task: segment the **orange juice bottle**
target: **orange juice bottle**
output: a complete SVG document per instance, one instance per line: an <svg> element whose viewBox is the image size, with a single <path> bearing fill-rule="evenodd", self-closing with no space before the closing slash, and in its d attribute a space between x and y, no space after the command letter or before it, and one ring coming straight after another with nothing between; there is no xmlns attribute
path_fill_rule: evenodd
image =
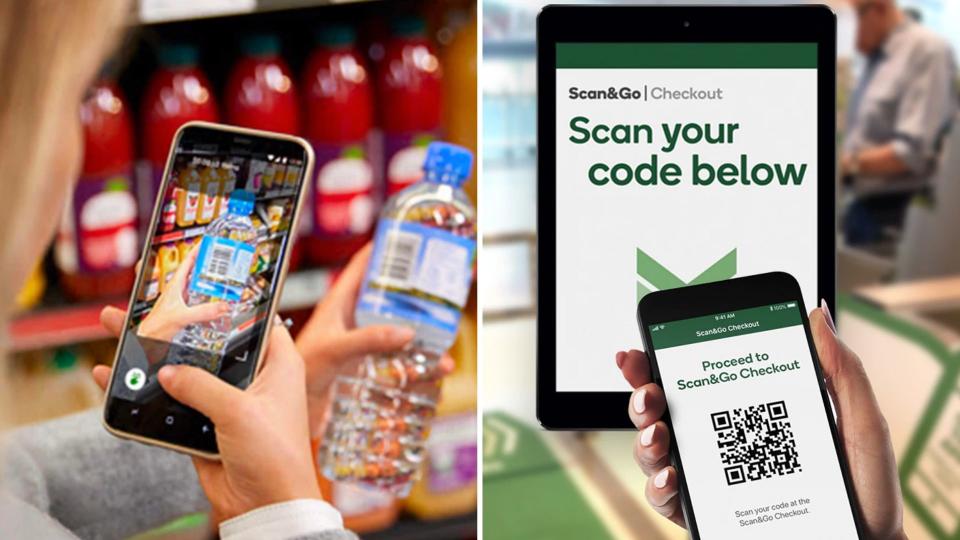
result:
<svg viewBox="0 0 960 540"><path fill-rule="evenodd" d="M216 215L218 216L226 212L230 195L236 188L236 174L233 170L224 168L220 170L221 182L221 187L220 196L218 197Z"/></svg>
<svg viewBox="0 0 960 540"><path fill-rule="evenodd" d="M157 256L159 268L159 289L161 293L165 291L167 283L173 276L181 261L179 248L175 245L164 245L159 248Z"/></svg>
<svg viewBox="0 0 960 540"><path fill-rule="evenodd" d="M159 294L160 284L160 274L159 259L156 252L151 249L148 256L147 267L150 271L150 275L143 283L141 287L141 292L140 299L144 301L151 301L157 298Z"/></svg>
<svg viewBox="0 0 960 540"><path fill-rule="evenodd" d="M196 223L199 204L199 200L201 188L201 179L195 168L189 167L182 171L179 178L179 185L176 190L177 207L176 216L176 222L179 227L188 227Z"/></svg>
<svg viewBox="0 0 960 540"><path fill-rule="evenodd" d="M184 261L195 243L196 243L198 237L183 240L177 244L179 255L179 260Z"/></svg>
<svg viewBox="0 0 960 540"><path fill-rule="evenodd" d="M196 220L196 224L206 224L211 222L217 215L217 211L220 200L222 188L222 180L218 170L206 166L200 174L200 192Z"/></svg>

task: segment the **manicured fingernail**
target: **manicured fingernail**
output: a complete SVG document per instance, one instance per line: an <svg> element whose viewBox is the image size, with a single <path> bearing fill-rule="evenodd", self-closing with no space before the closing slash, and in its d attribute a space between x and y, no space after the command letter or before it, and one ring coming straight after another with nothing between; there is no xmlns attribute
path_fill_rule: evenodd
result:
<svg viewBox="0 0 960 540"><path fill-rule="evenodd" d="M654 483L655 487L662 489L666 486L669 473L669 469L662 469L654 478Z"/></svg>
<svg viewBox="0 0 960 540"><path fill-rule="evenodd" d="M641 432L640 439L641 445L646 446L650 446L652 442L654 434L656 430L656 424L652 424L645 429Z"/></svg>
<svg viewBox="0 0 960 540"><path fill-rule="evenodd" d="M639 413L643 413L646 407L645 400L646 390L642 389L637 391L634 397L633 404L635 412Z"/></svg>
<svg viewBox="0 0 960 540"><path fill-rule="evenodd" d="M826 299L821 299L821 303L820 306L823 312L826 321L828 325L834 334L836 334L836 328L829 308L825 300Z"/></svg>
<svg viewBox="0 0 960 540"><path fill-rule="evenodd" d="M616 364L618 368L618 369L622 369L624 361L625 361L626 353L622 351L620 351L616 353Z"/></svg>

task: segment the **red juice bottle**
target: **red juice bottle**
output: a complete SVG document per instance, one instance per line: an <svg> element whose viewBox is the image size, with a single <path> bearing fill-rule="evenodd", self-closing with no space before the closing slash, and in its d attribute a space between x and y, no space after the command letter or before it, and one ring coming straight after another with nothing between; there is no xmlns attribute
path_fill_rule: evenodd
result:
<svg viewBox="0 0 960 540"><path fill-rule="evenodd" d="M313 264L331 264L345 261L369 240L377 213L374 169L369 158L370 132L373 126L373 92L369 73L355 44L355 32L350 26L332 25L320 29L316 35L316 47L306 62L301 81L301 90L304 96L306 122L303 129L316 154L316 173L309 190L307 211L301 219L301 242L306 258Z"/></svg>
<svg viewBox="0 0 960 540"><path fill-rule="evenodd" d="M442 98L443 94L440 63L433 45L427 37L424 19L416 17L401 17L391 22L391 35L385 45L384 57L379 66L377 79L378 103L381 113L380 121L383 132L383 166L382 175L386 183L388 197L421 179L427 145L439 136L442 120Z"/></svg>
<svg viewBox="0 0 960 540"><path fill-rule="evenodd" d="M280 55L281 43L275 34L256 34L241 40L241 49L243 54L233 68L226 86L225 105L227 123L244 127L298 135L298 101L289 66Z"/></svg>
<svg viewBox="0 0 960 540"><path fill-rule="evenodd" d="M62 286L68 297L77 300L129 295L134 280L133 267L139 255L137 226L138 208L132 185L134 153L133 123L127 102L116 82L108 78L101 78L91 89L89 96L82 104L80 113L85 143L81 175L72 194L66 203L54 251L55 262L60 272Z"/></svg>
<svg viewBox="0 0 960 540"><path fill-rule="evenodd" d="M235 65L227 81L224 107L227 123L255 129L299 135L299 101L290 68L281 55L281 41L275 34L255 34L240 40L242 55ZM302 243L298 241L293 246L290 261L290 270L298 268L302 257ZM221 206L225 208L229 193L223 193Z"/></svg>
<svg viewBox="0 0 960 540"><path fill-rule="evenodd" d="M158 54L160 66L149 81L141 104L142 150L149 169L146 178L140 178L138 191L144 232L148 223L161 184L163 171L175 133L184 123L193 120L217 122L219 117L214 94L208 79L198 65L198 49L188 44L168 44L160 47ZM167 197L176 198L175 190L168 190ZM163 201L163 206L169 206L170 199Z"/></svg>

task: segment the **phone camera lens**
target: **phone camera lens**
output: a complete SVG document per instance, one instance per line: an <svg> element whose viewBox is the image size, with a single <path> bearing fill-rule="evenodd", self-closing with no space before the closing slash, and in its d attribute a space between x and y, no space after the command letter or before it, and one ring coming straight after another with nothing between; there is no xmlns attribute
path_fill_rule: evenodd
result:
<svg viewBox="0 0 960 540"><path fill-rule="evenodd" d="M688 21L683 21L683 27L688 28L689 28L690 24L690 22Z"/></svg>

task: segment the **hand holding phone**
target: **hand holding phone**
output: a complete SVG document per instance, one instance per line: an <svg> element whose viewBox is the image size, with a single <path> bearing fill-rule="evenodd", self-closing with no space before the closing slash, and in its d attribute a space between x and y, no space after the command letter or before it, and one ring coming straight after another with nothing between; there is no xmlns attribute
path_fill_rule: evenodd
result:
<svg viewBox="0 0 960 540"><path fill-rule="evenodd" d="M683 450L689 448L691 417L697 414L684 395L690 388L678 392L675 365L663 377L663 362L682 362L678 354L663 354L664 345L676 346L661 339L659 359L656 345L648 348L652 355L636 350L616 353L616 364L634 390L627 410L638 431L633 456L648 477L645 494L653 509L681 526L691 528L694 538L728 537L717 534L716 522L707 518L710 512L727 504L737 509L759 493L761 499L792 501L790 497L805 491L811 498L820 496L832 479L823 475L826 465L811 459L811 436L799 434L800 426L792 426L798 433L792 455L783 457L786 463L796 459L796 475L785 470L780 477L756 463L753 478L720 478L723 488L711 487L695 460L703 461L703 455ZM903 538L901 497L892 448L885 422L858 358L838 340L829 313L820 308L811 312L809 327L819 365L837 412L838 445L849 464L849 487L862 525L860 533L872 538ZM727 381L714 386L735 390L738 401L762 400L764 390L750 384L768 385L778 400L783 399L794 424L807 423L817 418L816 407L801 410L802 401L791 400L791 389L809 393L803 386L817 388L804 378L775 379L784 375L795 376L803 372L782 371L744 385L745 380ZM742 516L737 537L763 537L773 531L769 522L752 523L753 516ZM842 538L840 519L829 519L820 511L823 537ZM775 530L778 538L790 538L810 525L789 518L779 522L789 527ZM730 409L718 393L709 405L716 409ZM697 350L698 368L711 357L704 347ZM652 324L646 338L676 323ZM687 439L678 441L673 426L682 422ZM753 339L770 339L771 332L757 330ZM790 330L782 327L776 337L779 341L789 338ZM741 363L732 372L759 367L754 363ZM754 297L766 295L771 299L779 297L768 290L749 294ZM709 417L705 426L712 436L718 427ZM718 343L751 337L741 335L716 339ZM715 453L724 451L716 442L704 451ZM691 502L691 490L698 491L700 503ZM715 313L722 318L737 312L720 310ZM795 347L793 357L807 362ZM708 506L703 501L704 495L713 496ZM679 473L689 464L687 478ZM742 317L731 325L748 322ZM739 346L760 343L740 341ZM802 336L798 327L793 336ZM724 493L711 493L720 488Z"/></svg>
<svg viewBox="0 0 960 540"><path fill-rule="evenodd" d="M165 366L157 374L158 382L171 397L211 419L215 426L220 453L218 461L197 457L192 458L201 486L211 503L216 523L270 504L304 498L322 498L316 479L309 438L303 361L283 324L274 324L267 341L267 349L260 374L247 389L241 390L202 369L190 366ZM124 319L121 311L114 309L103 313L104 327L118 334ZM103 365L94 370L94 378L102 388L106 388L111 370Z"/></svg>

